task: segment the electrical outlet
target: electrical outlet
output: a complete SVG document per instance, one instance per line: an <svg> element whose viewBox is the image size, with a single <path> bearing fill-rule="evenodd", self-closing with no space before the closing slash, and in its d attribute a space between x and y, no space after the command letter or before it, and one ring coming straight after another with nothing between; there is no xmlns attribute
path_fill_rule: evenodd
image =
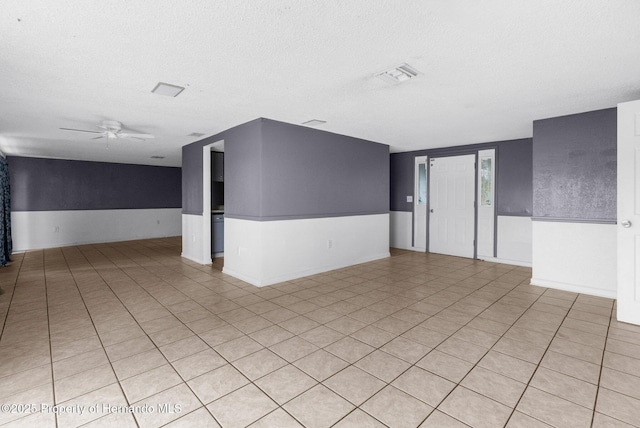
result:
<svg viewBox="0 0 640 428"><path fill-rule="evenodd" d="M192 234L192 242L196 242L196 238L195 234Z"/></svg>
<svg viewBox="0 0 640 428"><path fill-rule="evenodd" d="M159 225L160 224L160 220L157 220L157 225Z"/></svg>
<svg viewBox="0 0 640 428"><path fill-rule="evenodd" d="M54 226L53 228L53 232L56 233L60 232L59 231L59 226Z"/></svg>
<svg viewBox="0 0 640 428"><path fill-rule="evenodd" d="M330 249L333 247L333 240L331 239L330 238L327 242L327 248Z"/></svg>

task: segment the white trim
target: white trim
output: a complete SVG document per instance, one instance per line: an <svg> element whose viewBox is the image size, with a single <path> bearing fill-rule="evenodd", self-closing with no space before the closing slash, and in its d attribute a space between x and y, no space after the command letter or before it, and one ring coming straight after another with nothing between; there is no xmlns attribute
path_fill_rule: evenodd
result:
<svg viewBox="0 0 640 428"><path fill-rule="evenodd" d="M530 282L531 285L539 286L572 292L586 294L601 297L616 299L617 295L616 290L607 290L589 287L573 284L540 279L532 278Z"/></svg>
<svg viewBox="0 0 640 428"><path fill-rule="evenodd" d="M271 276L266 280L253 275L246 275L223 266L222 272L230 275L256 286L260 287L274 284L317 274L377 260L390 257L389 251L362 258L352 259L347 262L337 263L322 266L314 268L300 270L284 274Z"/></svg>
<svg viewBox="0 0 640 428"><path fill-rule="evenodd" d="M532 267L532 263L524 261L499 258L489 257L480 257L477 259L484 261L502 264L512 265L516 266L527 267L531 268Z"/></svg>

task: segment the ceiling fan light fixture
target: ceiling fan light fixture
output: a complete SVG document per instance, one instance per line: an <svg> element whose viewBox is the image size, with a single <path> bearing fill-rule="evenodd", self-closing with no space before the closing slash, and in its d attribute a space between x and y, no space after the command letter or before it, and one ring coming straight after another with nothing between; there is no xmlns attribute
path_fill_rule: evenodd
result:
<svg viewBox="0 0 640 428"><path fill-rule="evenodd" d="M171 97L175 97L181 93L185 88L180 86L170 84L162 82L159 82L151 92L157 94Z"/></svg>
<svg viewBox="0 0 640 428"><path fill-rule="evenodd" d="M376 76L387 83L392 84L398 84L412 79L416 77L421 74L420 72L411 66L405 63L402 64L391 69L385 71L381 73L376 74Z"/></svg>

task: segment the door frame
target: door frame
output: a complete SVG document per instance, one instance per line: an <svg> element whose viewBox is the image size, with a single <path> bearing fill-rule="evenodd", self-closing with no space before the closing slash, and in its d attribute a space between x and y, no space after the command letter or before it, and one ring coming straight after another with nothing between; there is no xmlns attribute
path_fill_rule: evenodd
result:
<svg viewBox="0 0 640 428"><path fill-rule="evenodd" d="M478 180L477 166L479 161L479 151L494 149L494 206L494 228L493 251L493 258L497 257L497 242L498 226L497 222L498 214L498 189L497 180L499 172L499 146L496 144L484 144L479 145L434 149L430 150L420 155L416 155L414 159L422 155L427 157L427 169L428 191L427 199L426 228L426 247L425 252L429 252L430 192L430 164L429 160L433 158L475 154L476 162L475 186L476 194L476 202L474 212L474 229L474 259L477 259L477 230L478 210L477 195L479 183ZM412 218L412 244L413 244L416 231L415 228L415 219ZM415 190L415 184L417 181L416 169L414 160L414 200L417 196ZM415 201L412 211L413 217L415 217Z"/></svg>
<svg viewBox="0 0 640 428"><path fill-rule="evenodd" d="M203 186L202 184L203 194L202 231L203 235L202 240L203 256L204 264L212 264L211 220L211 151L224 151L224 140L219 140L210 144L203 146L202 168Z"/></svg>

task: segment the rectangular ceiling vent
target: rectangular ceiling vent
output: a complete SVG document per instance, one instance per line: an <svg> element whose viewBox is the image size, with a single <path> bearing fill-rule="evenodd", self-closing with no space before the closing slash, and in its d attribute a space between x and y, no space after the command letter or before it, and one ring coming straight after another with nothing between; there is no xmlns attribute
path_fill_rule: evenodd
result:
<svg viewBox="0 0 640 428"><path fill-rule="evenodd" d="M165 157L163 156L159 156L155 155L150 157L152 159L165 159Z"/></svg>
<svg viewBox="0 0 640 428"><path fill-rule="evenodd" d="M416 77L421 73L414 68L405 63L391 69L378 74L376 76L387 83L392 84L398 84L407 81Z"/></svg>
<svg viewBox="0 0 640 428"><path fill-rule="evenodd" d="M180 86L170 84L162 82L159 82L154 88L151 92L160 95L172 97L175 97L181 93L185 88Z"/></svg>

